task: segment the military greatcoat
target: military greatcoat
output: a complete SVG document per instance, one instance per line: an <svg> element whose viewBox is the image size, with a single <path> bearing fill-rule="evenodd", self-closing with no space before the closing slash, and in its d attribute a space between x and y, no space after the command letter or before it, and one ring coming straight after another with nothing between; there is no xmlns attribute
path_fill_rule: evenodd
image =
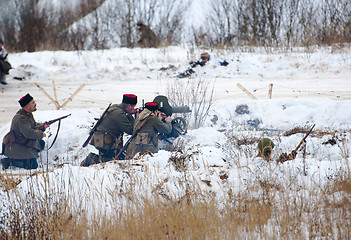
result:
<svg viewBox="0 0 351 240"><path fill-rule="evenodd" d="M44 134L41 130L37 130L36 127L37 123L36 123L32 113L30 113L23 109L20 109L15 115L12 120L10 131L13 131L15 138L15 142L10 144L9 134L5 135L4 140L3 138L4 155L9 158L16 159L29 159L38 158L38 150L40 150L39 140L43 138L43 134ZM24 142L28 142L29 140L32 142L31 147L25 146Z"/></svg>
<svg viewBox="0 0 351 240"><path fill-rule="evenodd" d="M146 121L141 128L137 135L132 141L127 151L127 158L131 158L138 152L149 151L154 153L158 152L158 133L169 134L172 130L172 124L169 122L164 122L160 120L157 116L148 109L144 109L139 116L135 121L134 128L133 132L136 131L143 122Z"/></svg>
<svg viewBox="0 0 351 240"><path fill-rule="evenodd" d="M109 150L121 149L123 146L123 133L132 134L134 122L135 120L133 116L127 113L123 104L113 104L110 108L95 132L90 143L100 150Z"/></svg>

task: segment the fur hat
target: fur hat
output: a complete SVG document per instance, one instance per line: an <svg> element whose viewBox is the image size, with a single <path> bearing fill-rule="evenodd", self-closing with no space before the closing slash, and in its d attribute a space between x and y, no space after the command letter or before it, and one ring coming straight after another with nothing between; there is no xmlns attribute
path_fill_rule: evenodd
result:
<svg viewBox="0 0 351 240"><path fill-rule="evenodd" d="M151 111L153 112L154 111L158 110L158 103L156 102L149 102L145 103L145 108L146 108Z"/></svg>
<svg viewBox="0 0 351 240"><path fill-rule="evenodd" d="M201 53L200 58L203 59L209 59L210 57L209 53L205 52L203 53Z"/></svg>
<svg viewBox="0 0 351 240"><path fill-rule="evenodd" d="M123 97L122 103L130 104L132 105L136 105L137 103L137 96L133 94L124 94Z"/></svg>
<svg viewBox="0 0 351 240"><path fill-rule="evenodd" d="M21 107L25 107L29 102L33 100L33 98L28 92L26 95L21 98L18 102L20 103Z"/></svg>

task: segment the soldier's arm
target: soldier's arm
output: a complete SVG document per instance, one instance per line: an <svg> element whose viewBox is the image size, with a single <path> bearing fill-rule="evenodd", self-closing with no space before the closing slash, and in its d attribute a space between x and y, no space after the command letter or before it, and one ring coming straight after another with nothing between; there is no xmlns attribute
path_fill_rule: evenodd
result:
<svg viewBox="0 0 351 240"><path fill-rule="evenodd" d="M133 132L134 121L135 121L134 117L130 115L124 114L119 114L121 115L117 118L114 119L116 119L116 123L120 129L122 131L126 133L131 135Z"/></svg>
<svg viewBox="0 0 351 240"><path fill-rule="evenodd" d="M2 47L1 54L1 60L5 60L7 58L8 54L8 53L4 47Z"/></svg>
<svg viewBox="0 0 351 240"><path fill-rule="evenodd" d="M164 122L160 120L157 118L158 119L154 121L156 122L154 126L154 127L159 133L168 134L172 131L172 126L171 122Z"/></svg>
<svg viewBox="0 0 351 240"><path fill-rule="evenodd" d="M25 138L30 139L41 139L45 136L44 135L43 131L34 129L31 125L29 121L28 120L24 118L20 118L18 121L18 128L20 132Z"/></svg>

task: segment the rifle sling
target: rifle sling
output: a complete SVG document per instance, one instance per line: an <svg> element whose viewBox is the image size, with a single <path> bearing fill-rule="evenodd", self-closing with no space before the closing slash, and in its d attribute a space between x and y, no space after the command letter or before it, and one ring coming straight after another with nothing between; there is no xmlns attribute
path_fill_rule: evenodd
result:
<svg viewBox="0 0 351 240"><path fill-rule="evenodd" d="M139 124L135 131L130 138L124 145L117 155L113 158L113 160L117 160L120 154L127 149L129 145L133 139L134 138L135 138L137 134L141 129L146 122L151 118L152 112L151 112L143 122Z"/></svg>
<svg viewBox="0 0 351 240"><path fill-rule="evenodd" d="M59 120L57 132L55 137L53 141L48 149L49 151L51 149L57 139L60 127L61 123L61 120Z"/></svg>

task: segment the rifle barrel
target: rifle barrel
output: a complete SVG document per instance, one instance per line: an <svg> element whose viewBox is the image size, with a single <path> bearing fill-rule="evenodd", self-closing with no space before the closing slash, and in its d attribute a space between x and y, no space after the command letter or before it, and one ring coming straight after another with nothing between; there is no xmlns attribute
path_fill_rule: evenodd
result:
<svg viewBox="0 0 351 240"><path fill-rule="evenodd" d="M309 131L300 142L296 148L295 148L294 152L296 153L300 147L312 131L316 124L314 124Z"/></svg>
<svg viewBox="0 0 351 240"><path fill-rule="evenodd" d="M43 129L45 125L51 125L57 121L61 120L65 118L66 118L72 114L67 114L69 115L64 116L51 120L47 121L43 123L38 126L37 125L37 129L41 130L42 129Z"/></svg>

